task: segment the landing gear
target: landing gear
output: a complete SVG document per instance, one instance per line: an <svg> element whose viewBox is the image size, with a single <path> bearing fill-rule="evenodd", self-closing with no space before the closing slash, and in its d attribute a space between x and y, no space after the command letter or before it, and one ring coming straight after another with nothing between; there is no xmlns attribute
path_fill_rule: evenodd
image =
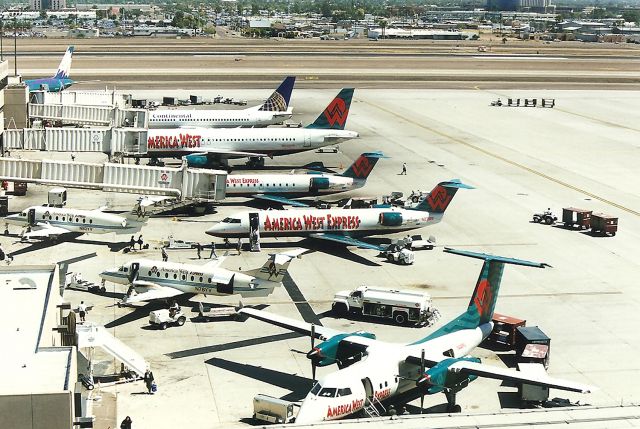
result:
<svg viewBox="0 0 640 429"><path fill-rule="evenodd" d="M250 157L248 163L247 163L249 167L256 168L260 168L264 167L265 163L265 161L263 157Z"/></svg>
<svg viewBox="0 0 640 429"><path fill-rule="evenodd" d="M456 404L456 394L457 392L450 390L446 391L445 389L445 394L447 401L447 412L450 413L460 413L461 411L461 406Z"/></svg>

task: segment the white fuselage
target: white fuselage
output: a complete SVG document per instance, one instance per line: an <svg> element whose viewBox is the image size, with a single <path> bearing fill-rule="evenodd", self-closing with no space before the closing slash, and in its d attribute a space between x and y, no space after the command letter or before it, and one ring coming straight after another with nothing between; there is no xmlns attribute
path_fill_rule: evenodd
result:
<svg viewBox="0 0 640 429"><path fill-rule="evenodd" d="M354 237L360 237L372 235L387 234L420 228L440 221L442 215L432 215L427 211L409 210L396 207L384 208L340 209L305 209L254 211L259 214L259 232L261 237L282 236L307 236L311 234L324 233L346 235ZM205 232L211 236L236 238L241 238L249 236L249 210L228 217L213 226ZM387 219L394 217L394 222L383 222L383 216Z"/></svg>
<svg viewBox="0 0 640 429"><path fill-rule="evenodd" d="M226 185L226 196L251 196L257 194L270 194L292 196L326 195L348 191L362 187L366 182L366 180L331 174L233 174L227 176ZM326 186L320 187L316 186L319 181L326 181Z"/></svg>
<svg viewBox="0 0 640 429"><path fill-rule="evenodd" d="M374 399L381 402L388 401L400 395L417 396L416 381L420 376L420 366L406 361L408 356L421 356L421 351L425 349L425 359L438 362L446 358L444 353L448 352L454 357L466 356L491 332L492 322L476 328L464 330L441 336L425 342L405 345L374 341L367 349L362 359L348 367L331 373L319 379L318 384L304 399L295 423L315 423L320 421L341 419L362 410L366 404ZM336 394L331 395L333 388ZM347 336L344 341L349 341Z"/></svg>
<svg viewBox="0 0 640 429"><path fill-rule="evenodd" d="M150 111L149 115L148 128L178 128L185 127L224 128L251 127L265 127L271 125L281 124L292 116L292 109L283 112L271 111L262 111L257 108L251 108L240 110L217 110L205 109L200 110L190 109L159 109Z"/></svg>
<svg viewBox="0 0 640 429"><path fill-rule="evenodd" d="M296 128L268 128L264 129L246 128L220 129L196 128L190 129L150 129L147 133L147 151L149 156L182 156L187 154L211 152L215 155L216 150L238 151L275 156L288 154L311 150L350 139L358 137L358 132L343 130ZM223 157L231 158L240 156L228 156Z"/></svg>
<svg viewBox="0 0 640 429"><path fill-rule="evenodd" d="M123 234L138 232L144 223L143 222L133 221L122 216L103 212L98 210L84 210L39 206L34 206L26 209L19 213L5 217L5 222L23 227L43 225L49 224L51 226L65 229L70 232L100 234L110 233Z"/></svg>
<svg viewBox="0 0 640 429"><path fill-rule="evenodd" d="M136 286L137 292L143 292L147 289L144 284L156 284L163 287L169 287L185 293L189 293L222 296L222 295L239 294L245 297L268 296L279 283L258 278L244 273L231 271L219 267L209 268L205 266L148 260L143 259L129 262L119 267L108 269L100 273L100 277L108 281L120 284L139 283L143 286Z"/></svg>

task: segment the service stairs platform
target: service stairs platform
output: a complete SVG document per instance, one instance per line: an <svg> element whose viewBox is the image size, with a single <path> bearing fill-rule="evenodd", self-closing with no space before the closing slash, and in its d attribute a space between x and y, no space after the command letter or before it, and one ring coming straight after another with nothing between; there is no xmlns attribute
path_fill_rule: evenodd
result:
<svg viewBox="0 0 640 429"><path fill-rule="evenodd" d="M139 376L143 376L149 365L141 355L113 336L102 326L89 324L83 325L76 325L77 345L78 349L85 348L94 348L99 347L125 365Z"/></svg>

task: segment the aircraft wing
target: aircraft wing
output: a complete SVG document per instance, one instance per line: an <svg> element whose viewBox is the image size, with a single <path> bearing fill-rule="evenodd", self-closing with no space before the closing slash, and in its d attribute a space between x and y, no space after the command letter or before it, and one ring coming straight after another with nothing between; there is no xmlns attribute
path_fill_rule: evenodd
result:
<svg viewBox="0 0 640 429"><path fill-rule="evenodd" d="M149 289L144 292L125 297L124 302L128 304L138 302L149 301L159 299L165 299L174 297L183 294L183 292L173 288L161 286L151 282L143 281L137 281L133 283L133 287L145 287Z"/></svg>
<svg viewBox="0 0 640 429"><path fill-rule="evenodd" d="M547 376L531 375L510 369L501 368L470 361L463 360L459 360L448 367L448 370L454 372L463 372L483 377L522 383L530 384L583 393L589 393L595 389L591 386L564 380L552 378Z"/></svg>
<svg viewBox="0 0 640 429"><path fill-rule="evenodd" d="M263 311L245 307L240 309L238 312L270 324L309 336L311 336L311 324L303 321L297 320ZM323 326L315 325L314 329L316 338L324 340L343 333L339 331L329 328Z"/></svg>
<svg viewBox="0 0 640 429"><path fill-rule="evenodd" d="M72 232L64 228L55 226L48 223L39 223L34 226L30 232L26 232L21 236L27 239L36 238L45 238L57 236Z"/></svg>
<svg viewBox="0 0 640 429"><path fill-rule="evenodd" d="M319 233L314 233L309 236L314 238L341 243L347 245L356 246L360 248L371 249L373 250L384 251L386 247L381 246L369 243L350 237L342 235L335 234Z"/></svg>
<svg viewBox="0 0 640 429"><path fill-rule="evenodd" d="M264 194L255 194L251 196L253 198L280 203L284 205L288 205L296 207L309 207L307 204L276 195Z"/></svg>
<svg viewBox="0 0 640 429"><path fill-rule="evenodd" d="M193 152L194 155L198 154L209 155L207 154L218 155L236 156L245 157L258 157L262 158L267 156L267 155L259 153L248 152L231 150L219 148L194 148L190 149L186 148L181 150Z"/></svg>

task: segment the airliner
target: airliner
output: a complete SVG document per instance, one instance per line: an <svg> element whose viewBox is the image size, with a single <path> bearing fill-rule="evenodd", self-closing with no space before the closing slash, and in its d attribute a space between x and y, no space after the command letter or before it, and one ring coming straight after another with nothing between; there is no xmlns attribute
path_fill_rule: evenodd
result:
<svg viewBox="0 0 640 429"><path fill-rule="evenodd" d="M307 237L375 250L384 251L386 247L364 241L358 238L363 237L389 234L421 228L440 222L446 210L458 189L474 189L457 179L453 179L438 184L425 198L412 208L403 208L387 205L379 205L369 208L333 208L327 209L305 208L286 210L261 210L245 211L230 215L207 230L208 235L225 238L244 238L250 236L250 217L258 216L258 232L260 237Z"/></svg>
<svg viewBox="0 0 640 429"><path fill-rule="evenodd" d="M55 239L62 235L71 233L90 234L104 234L108 233L123 234L132 234L140 231L148 219L148 215L139 201L130 212L124 216L103 212L104 207L93 210L86 210L40 206L32 206L18 213L5 217L5 223L19 226L25 228L20 236L24 239L38 238L43 239Z"/></svg>
<svg viewBox="0 0 640 429"><path fill-rule="evenodd" d="M462 409L456 402L456 395L473 381L481 377L589 394L595 388L585 384L550 377L546 374L522 372L482 363L480 359L469 354L494 330L492 320L505 265L510 264L528 267L545 268L547 264L468 251L445 248L445 252L482 260L483 266L466 310L448 323L427 335L408 344L377 340L374 333L361 331L345 332L246 307L240 310L241 314L311 337L311 349L306 355L311 361L313 375L316 367L336 364L339 369L320 378L303 400L295 424L310 424L328 420L335 420L359 413L368 416L381 415L390 404L402 405L421 397L420 407L424 407L424 396L441 393L446 396L448 413L458 412ZM316 338L323 342L315 344Z"/></svg>
<svg viewBox="0 0 640 429"><path fill-rule="evenodd" d="M51 92L59 92L73 85L76 82L69 78L73 52L74 52L74 46L69 46L66 51L61 61L55 74L51 77L25 80L24 82L29 88L30 92L41 90L45 90Z"/></svg>
<svg viewBox="0 0 640 429"><path fill-rule="evenodd" d="M204 265L197 265L141 259L128 262L120 266L102 271L99 276L107 281L133 286L122 300L123 304L171 298L186 293L220 296L238 294L244 297L265 297L272 293L275 287L280 286L291 261L304 253L307 249L296 249L282 253L269 255L268 259L263 266L257 269L244 272L236 272L219 267L224 260L224 255Z"/></svg>
<svg viewBox="0 0 640 429"><path fill-rule="evenodd" d="M197 127L220 128L255 127L265 127L269 125L281 124L292 116L292 109L288 107L295 80L295 76L288 76L263 104L245 109L239 110L184 109L160 109L149 111L149 128L190 128Z"/></svg>
<svg viewBox="0 0 640 429"><path fill-rule="evenodd" d="M359 137L357 132L344 130L354 90L353 88L344 88L338 94L313 123L303 128L269 128L263 129L245 128L223 129L198 128L190 129L150 129L147 133L147 152L144 156L153 158L164 157L185 157L190 166L203 167L223 163L228 159L249 157L254 165L263 167L265 155L271 157L307 151Z"/></svg>
<svg viewBox="0 0 640 429"><path fill-rule="evenodd" d="M303 174L246 174L227 175L226 186L226 197L238 196L259 199L297 207L309 207L306 203L291 199L301 197L316 197L345 192L363 187L366 183L368 177L379 159L385 156L380 152L362 153L357 160L346 170L341 174L310 172Z"/></svg>

